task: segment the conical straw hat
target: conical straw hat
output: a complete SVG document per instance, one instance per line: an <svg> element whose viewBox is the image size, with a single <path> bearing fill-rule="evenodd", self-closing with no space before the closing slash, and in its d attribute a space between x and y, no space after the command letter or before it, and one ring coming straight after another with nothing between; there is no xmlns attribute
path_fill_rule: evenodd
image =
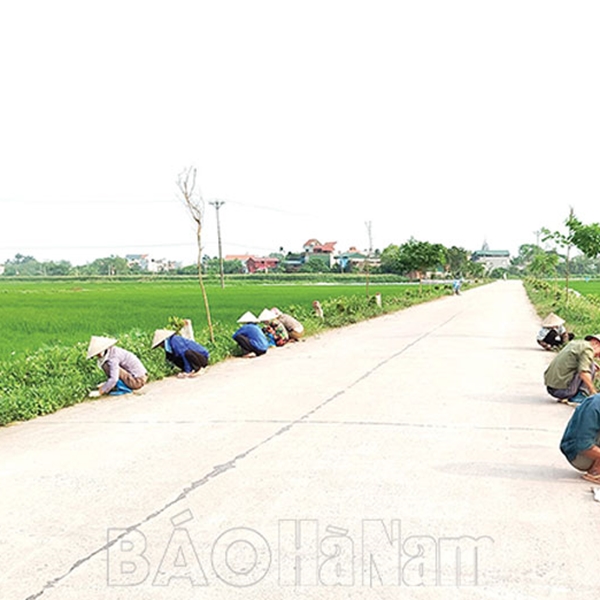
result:
<svg viewBox="0 0 600 600"><path fill-rule="evenodd" d="M554 313L552 311L542 322L542 327L554 327L562 325L565 321Z"/></svg>
<svg viewBox="0 0 600 600"><path fill-rule="evenodd" d="M250 311L248 311L242 315L237 321L239 323L254 323L258 322L258 321L257 317Z"/></svg>
<svg viewBox="0 0 600 600"><path fill-rule="evenodd" d="M99 354L117 343L116 339L98 336L92 336L88 347L87 356L88 359L98 355Z"/></svg>
<svg viewBox="0 0 600 600"><path fill-rule="evenodd" d="M273 311L266 308L265 307L258 317L258 321L261 322L266 322L271 321L277 318L277 314Z"/></svg>
<svg viewBox="0 0 600 600"><path fill-rule="evenodd" d="M157 329L154 334L151 346L152 349L156 348L160 344L170 337L176 333L172 330L162 329Z"/></svg>

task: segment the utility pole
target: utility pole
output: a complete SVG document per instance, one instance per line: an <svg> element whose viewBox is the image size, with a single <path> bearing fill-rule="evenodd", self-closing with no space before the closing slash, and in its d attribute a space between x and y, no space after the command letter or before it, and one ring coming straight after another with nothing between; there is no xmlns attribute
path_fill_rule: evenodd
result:
<svg viewBox="0 0 600 600"><path fill-rule="evenodd" d="M366 264L366 296L369 297L369 291L370 259L372 252L372 222L368 220L365 224L367 229L369 241L369 246Z"/></svg>
<svg viewBox="0 0 600 600"><path fill-rule="evenodd" d="M221 288L224 289L224 282L223 259L222 254L221 233L220 226L219 209L226 203L222 200L214 200L209 202L210 205L215 206L216 212L217 223L218 245L219 258L220 274L220 278Z"/></svg>

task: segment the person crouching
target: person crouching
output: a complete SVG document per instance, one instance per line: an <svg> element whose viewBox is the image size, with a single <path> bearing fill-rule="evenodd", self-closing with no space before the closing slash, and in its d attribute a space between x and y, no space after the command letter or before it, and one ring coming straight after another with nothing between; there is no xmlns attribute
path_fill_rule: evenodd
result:
<svg viewBox="0 0 600 600"><path fill-rule="evenodd" d="M208 365L209 353L205 347L191 339L178 335L173 331L164 329L160 329L155 331L151 345L152 349L159 347L163 347L166 359L181 370L177 377L183 378L196 376Z"/></svg>
<svg viewBox="0 0 600 600"><path fill-rule="evenodd" d="M570 341L574 339L574 334L567 331L564 325L565 321L554 313L550 313L541 323L541 328L537 335L536 340L539 345L546 350L554 350L559 348Z"/></svg>
<svg viewBox="0 0 600 600"><path fill-rule="evenodd" d="M269 341L261 329L258 325L258 318L248 310L237 322L242 325L233 335L232 337L240 347L245 358L251 358L263 355L266 353L269 347Z"/></svg>
<svg viewBox="0 0 600 600"><path fill-rule="evenodd" d="M98 390L90 393L90 397L95 397L106 394L116 395L130 393L143 387L147 381L147 371L137 356L128 351L116 346L117 339L98 336L92 336L88 347L87 358L96 358L98 366L104 371L108 378L106 382L98 386Z"/></svg>

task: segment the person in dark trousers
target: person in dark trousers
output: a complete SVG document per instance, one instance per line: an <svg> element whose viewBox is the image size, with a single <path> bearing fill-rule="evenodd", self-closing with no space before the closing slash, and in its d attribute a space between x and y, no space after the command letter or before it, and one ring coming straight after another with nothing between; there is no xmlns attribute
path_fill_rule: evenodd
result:
<svg viewBox="0 0 600 600"><path fill-rule="evenodd" d="M598 368L594 359L600 357L600 334L587 335L583 340L574 340L565 345L549 364L544 374L544 383L549 394L561 402L574 406L583 401L586 397L597 393L594 381Z"/></svg>
<svg viewBox="0 0 600 600"><path fill-rule="evenodd" d="M258 318L252 313L248 311L237 321L243 325L232 336L241 349L245 358L252 358L265 354L269 347L269 341L261 329L258 325Z"/></svg>
<svg viewBox="0 0 600 600"><path fill-rule="evenodd" d="M179 368L182 372L177 377L193 377L197 375L208 365L209 353L205 347L195 341L176 334L173 330L160 329L155 331L152 343L152 349L160 346L164 348L166 359Z"/></svg>
<svg viewBox="0 0 600 600"><path fill-rule="evenodd" d="M554 313L550 313L541 323L542 326L537 335L536 340L539 345L546 350L554 350L558 349L570 341L574 339L574 334L567 331L564 325L565 321Z"/></svg>

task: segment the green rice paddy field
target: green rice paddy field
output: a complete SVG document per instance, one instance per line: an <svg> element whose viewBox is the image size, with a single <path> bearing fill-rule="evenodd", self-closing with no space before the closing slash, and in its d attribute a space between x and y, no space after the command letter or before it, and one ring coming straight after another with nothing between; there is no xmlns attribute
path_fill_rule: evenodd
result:
<svg viewBox="0 0 600 600"><path fill-rule="evenodd" d="M591 280L587 281L583 280L574 280L569 282L569 287L577 291L583 295L590 296L596 296L600 297L600 280Z"/></svg>
<svg viewBox="0 0 600 600"><path fill-rule="evenodd" d="M0 361L26 354L48 345L70 345L88 341L91 335L106 335L117 337L122 333L137 329L150 332L157 328L166 327L170 316L192 319L198 340L202 342L201 332L206 325L201 291L197 281L30 281L0 280ZM238 317L248 309L258 314L265 307L277 306L283 310L293 307L301 311L309 311L313 300L325 301L342 296L365 296L365 285L275 284L255 284L237 285L231 284L222 289L218 286L207 286L213 323L234 327ZM381 293L383 297L402 296L410 289L416 294L416 286L370 284L370 294Z"/></svg>

